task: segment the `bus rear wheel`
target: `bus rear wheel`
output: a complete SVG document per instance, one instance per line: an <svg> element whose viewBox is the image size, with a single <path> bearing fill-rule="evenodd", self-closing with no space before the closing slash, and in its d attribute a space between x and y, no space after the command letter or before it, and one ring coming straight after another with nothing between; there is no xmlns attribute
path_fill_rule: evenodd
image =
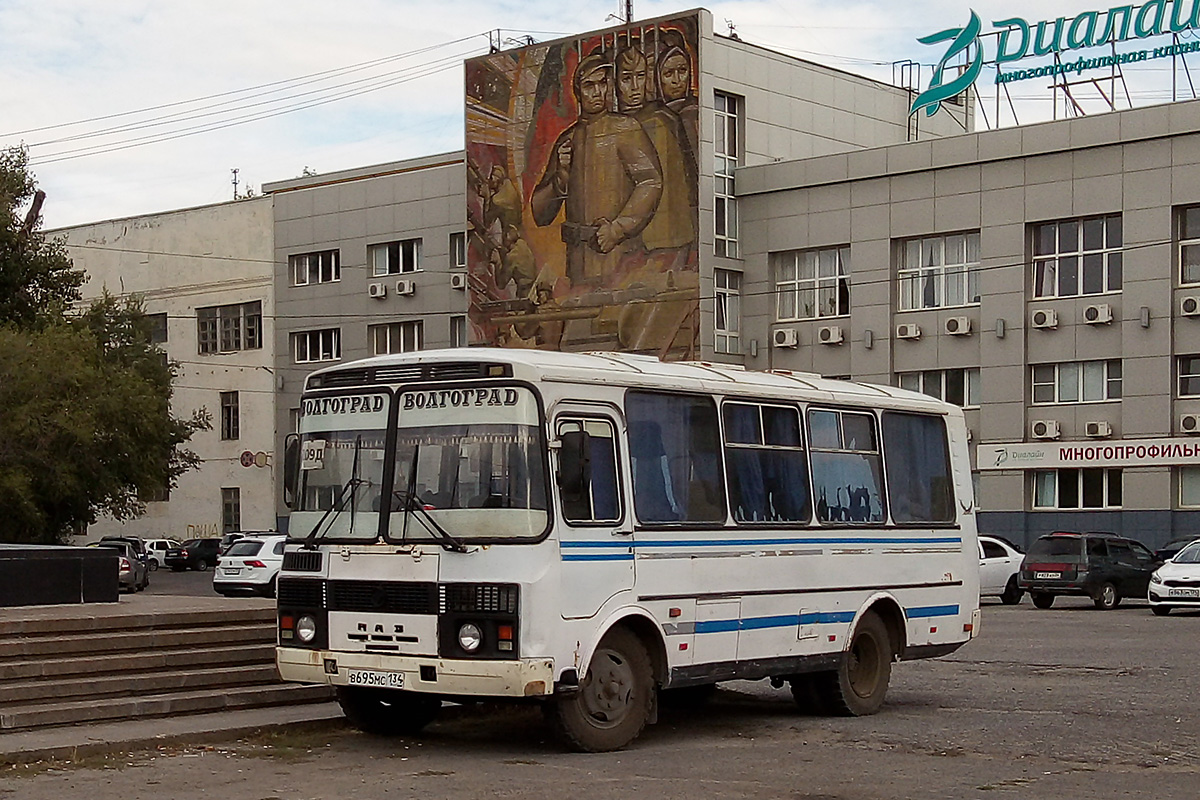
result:
<svg viewBox="0 0 1200 800"><path fill-rule="evenodd" d="M616 750L629 744L640 734L650 717L653 699L654 685L651 661L645 646L635 634L624 628L613 628L600 642L577 692L554 699L548 713L561 738L573 749L583 752L600 752Z"/></svg>
<svg viewBox="0 0 1200 800"><path fill-rule="evenodd" d="M843 716L863 716L876 713L883 704L889 683L893 651L886 625L876 613L867 611L852 635L850 646L842 656L837 670L814 674L814 688L832 713Z"/></svg>
<svg viewBox="0 0 1200 800"><path fill-rule="evenodd" d="M364 733L384 736L411 735L417 734L437 716L442 702L437 696L396 690L340 686L336 690L336 697L345 715L352 725Z"/></svg>

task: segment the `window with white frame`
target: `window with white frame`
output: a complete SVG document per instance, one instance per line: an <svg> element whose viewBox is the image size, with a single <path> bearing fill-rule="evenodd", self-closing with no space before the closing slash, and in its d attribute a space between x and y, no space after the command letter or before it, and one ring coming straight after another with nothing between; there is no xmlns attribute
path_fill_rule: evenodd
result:
<svg viewBox="0 0 1200 800"><path fill-rule="evenodd" d="M1118 508L1122 506L1122 470L1118 468L1065 468L1054 470L1038 470L1033 472L1034 490L1033 509L1058 509L1062 510L1081 509Z"/></svg>
<svg viewBox="0 0 1200 800"><path fill-rule="evenodd" d="M340 257L338 249L325 251L293 255L289 257L293 280L293 285L299 286L340 281Z"/></svg>
<svg viewBox="0 0 1200 800"><path fill-rule="evenodd" d="M1189 508L1200 508L1200 467L1192 466L1182 466L1177 468L1179 487L1179 506Z"/></svg>
<svg viewBox="0 0 1200 800"><path fill-rule="evenodd" d="M900 310L912 310L961 306L980 303L979 276L980 254L980 233L970 232L903 240L900 246L900 263L898 271Z"/></svg>
<svg viewBox="0 0 1200 800"><path fill-rule="evenodd" d="M900 388L920 392L967 409L980 406L980 368L962 368L955 369L903 372L897 374L897 382Z"/></svg>
<svg viewBox="0 0 1200 800"><path fill-rule="evenodd" d="M295 363L306 363L324 361L337 360L341 358L340 330L336 328L299 332L292 334L293 350Z"/></svg>
<svg viewBox="0 0 1200 800"><path fill-rule="evenodd" d="M454 232L449 235L449 241L450 263L451 268L461 269L467 267L467 255L466 234L463 232Z"/></svg>
<svg viewBox="0 0 1200 800"><path fill-rule="evenodd" d="M240 498L240 487L222 488L222 529L224 533L241 531Z"/></svg>
<svg viewBox="0 0 1200 800"><path fill-rule="evenodd" d="M1119 291L1122 287L1122 218L1119 214L1033 225L1033 292L1035 297L1069 297Z"/></svg>
<svg viewBox="0 0 1200 800"><path fill-rule="evenodd" d="M377 277L405 273L415 272L421 268L421 238L379 244L369 247L369 257L373 276Z"/></svg>
<svg viewBox="0 0 1200 800"><path fill-rule="evenodd" d="M1178 397L1200 397L1200 355L1186 355L1178 357L1179 390Z"/></svg>
<svg viewBox="0 0 1200 800"><path fill-rule="evenodd" d="M739 122L743 107L743 98L721 92L715 92L715 117L714 142L715 164L714 172L715 194L714 217L715 255L733 258L739 258L738 235L738 213L734 182L734 174L740 159Z"/></svg>
<svg viewBox="0 0 1200 800"><path fill-rule="evenodd" d="M450 347L465 347L468 345L467 334L467 317L462 315L450 316Z"/></svg>
<svg viewBox="0 0 1200 800"><path fill-rule="evenodd" d="M372 354L377 355L412 352L422 349L423 339L423 322L418 320L368 326L368 338L371 342Z"/></svg>
<svg viewBox="0 0 1200 800"><path fill-rule="evenodd" d="M781 322L846 315L850 314L850 247L844 246L835 248L780 252L772 255L777 302L777 320Z"/></svg>
<svg viewBox="0 0 1200 800"><path fill-rule="evenodd" d="M1118 400L1122 397L1122 362L1118 359L1102 361L1068 362L1053 364L1041 364L1032 366L1032 403L1037 404L1065 404L1099 402Z"/></svg>
<svg viewBox="0 0 1200 800"><path fill-rule="evenodd" d="M714 269L715 295L714 350L719 353L740 354L740 291L742 276L740 272L721 269Z"/></svg>
<svg viewBox="0 0 1200 800"><path fill-rule="evenodd" d="M200 354L210 354L262 348L262 301L254 302L202 308L197 308L198 348Z"/></svg>

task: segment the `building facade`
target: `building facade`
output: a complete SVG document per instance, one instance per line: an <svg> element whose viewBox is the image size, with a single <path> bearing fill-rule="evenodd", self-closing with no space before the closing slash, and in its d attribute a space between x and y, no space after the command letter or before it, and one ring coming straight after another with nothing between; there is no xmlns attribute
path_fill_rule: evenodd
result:
<svg viewBox="0 0 1200 800"><path fill-rule="evenodd" d="M171 404L174 415L189 418L194 410L206 409L212 417L212 430L195 433L187 446L203 460L200 467L181 476L176 487L146 496L146 515L125 523L103 518L88 528L87 539L113 534L183 539L219 535L228 530L272 530L275 526L275 380L272 209L271 198L261 198L95 223L48 232L63 238L76 268L85 270L84 303L107 292L118 298L141 296L147 313L156 322L156 340L179 369Z"/></svg>

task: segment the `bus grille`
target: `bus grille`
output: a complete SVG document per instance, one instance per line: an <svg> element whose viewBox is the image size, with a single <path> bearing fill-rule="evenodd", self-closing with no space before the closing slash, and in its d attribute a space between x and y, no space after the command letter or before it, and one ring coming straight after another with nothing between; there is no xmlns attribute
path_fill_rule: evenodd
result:
<svg viewBox="0 0 1200 800"><path fill-rule="evenodd" d="M320 551L303 551L285 552L282 567L283 571L306 572L320 572L322 565L322 555Z"/></svg>
<svg viewBox="0 0 1200 800"><path fill-rule="evenodd" d="M437 614L437 584L372 581L329 581L328 586L329 611L342 611L423 614Z"/></svg>
<svg viewBox="0 0 1200 800"><path fill-rule="evenodd" d="M277 582L277 589L278 607L283 608L293 608L318 609L324 607L323 596L324 582L319 580L279 578Z"/></svg>

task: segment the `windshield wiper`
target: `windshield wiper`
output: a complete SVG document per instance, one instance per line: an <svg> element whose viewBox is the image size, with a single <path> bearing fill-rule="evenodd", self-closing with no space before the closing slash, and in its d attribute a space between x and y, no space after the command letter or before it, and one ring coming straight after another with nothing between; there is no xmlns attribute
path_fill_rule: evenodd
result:
<svg viewBox="0 0 1200 800"><path fill-rule="evenodd" d="M407 491L403 496L397 491L393 491L393 496L401 498L404 517L401 535L401 542L406 542L409 520L412 512L418 512L425 527L445 550L454 552L467 553L468 549L464 543L451 534L435 520L416 495L416 472L420 445L416 442L410 467Z"/></svg>
<svg viewBox="0 0 1200 800"><path fill-rule="evenodd" d="M361 435L356 438L354 455L352 465L352 474L345 484L341 487L333 505L329 507L314 526L312 530L305 538L302 546L311 549L315 549L314 539L322 538L349 502L353 501L359 487L368 483L358 477L359 461L362 439ZM353 533L354 516L352 512L350 533ZM328 520L325 532L318 534Z"/></svg>

